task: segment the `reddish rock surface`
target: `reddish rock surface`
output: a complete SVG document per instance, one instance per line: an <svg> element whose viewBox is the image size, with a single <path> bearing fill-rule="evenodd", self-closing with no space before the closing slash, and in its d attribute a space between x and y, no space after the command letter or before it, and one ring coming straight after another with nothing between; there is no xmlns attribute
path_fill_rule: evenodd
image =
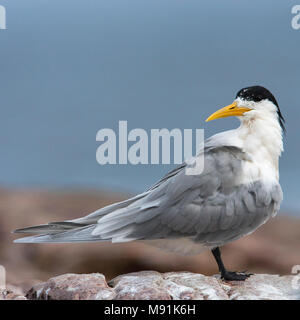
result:
<svg viewBox="0 0 300 320"><path fill-rule="evenodd" d="M38 300L292 300L300 298L297 291L293 287L293 280L297 276L285 276L258 274L260 275L253 275L244 282L224 282L217 276L208 276L187 272L182 272L160 273L153 271L143 271L119 276L111 281L107 285L105 278L102 274L65 274L48 280L47 282L39 284L30 289L26 296L27 299Z"/></svg>
<svg viewBox="0 0 300 320"><path fill-rule="evenodd" d="M97 273L91 274L67 274L63 275L53 278L49 279L46 283L42 283L35 286L29 290L26 296L28 299L35 300L111 300L115 295L114 291L107 285L104 275Z"/></svg>
<svg viewBox="0 0 300 320"><path fill-rule="evenodd" d="M10 285L7 285L6 288L4 288L0 289L0 300L27 300L26 296L25 298L25 293L23 289L22 288Z"/></svg>

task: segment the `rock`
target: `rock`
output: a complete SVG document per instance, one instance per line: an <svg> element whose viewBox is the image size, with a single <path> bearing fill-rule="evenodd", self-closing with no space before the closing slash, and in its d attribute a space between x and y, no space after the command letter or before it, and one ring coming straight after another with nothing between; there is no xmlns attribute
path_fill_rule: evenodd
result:
<svg viewBox="0 0 300 320"><path fill-rule="evenodd" d="M228 296L220 284L221 282L216 277L212 276L211 277L200 274L195 274L187 272L172 272L164 274L164 285L174 300L227 300Z"/></svg>
<svg viewBox="0 0 300 320"><path fill-rule="evenodd" d="M232 284L230 289L226 292L232 300L295 300L300 298L297 291L292 287L292 281L296 276L282 276L274 275L258 274L251 277L243 283L238 283Z"/></svg>
<svg viewBox="0 0 300 320"><path fill-rule="evenodd" d="M113 287L116 294L114 298L116 300L171 300L171 296L164 286L164 280L161 274L157 272L153 271L141 271L143 272L132 273L125 275L119 276L109 282L109 285Z"/></svg>
<svg viewBox="0 0 300 320"><path fill-rule="evenodd" d="M7 285L6 289L2 288L0 290L0 300L27 300L25 296L25 294L22 288L11 285Z"/></svg>
<svg viewBox="0 0 300 320"><path fill-rule="evenodd" d="M253 275L244 282L235 281L231 282L222 281L218 275L212 276L207 276L200 274L188 272L177 272L161 273L154 271L143 271L141 272L131 273L118 276L112 280L107 284L104 275L98 273L88 274L67 274L52 278L45 282L32 287L26 295L27 299L36 300L145 300L295 300L300 298L299 293L293 288L293 284L297 283L296 276L283 276L263 274L259 274Z"/></svg>
<svg viewBox="0 0 300 320"><path fill-rule="evenodd" d="M31 300L108 300L112 299L115 295L114 291L110 288L108 286L103 275L98 273L94 273L92 274L67 274L59 276L49 279L46 283L42 283L35 286L30 289L26 295L27 298Z"/></svg>

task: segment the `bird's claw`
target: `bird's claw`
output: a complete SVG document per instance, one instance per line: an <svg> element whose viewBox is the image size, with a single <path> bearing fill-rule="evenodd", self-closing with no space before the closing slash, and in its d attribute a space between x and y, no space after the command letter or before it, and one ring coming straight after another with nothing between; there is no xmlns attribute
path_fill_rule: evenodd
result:
<svg viewBox="0 0 300 320"><path fill-rule="evenodd" d="M244 281L253 274L242 272L237 272L225 271L221 276L222 279L226 281Z"/></svg>

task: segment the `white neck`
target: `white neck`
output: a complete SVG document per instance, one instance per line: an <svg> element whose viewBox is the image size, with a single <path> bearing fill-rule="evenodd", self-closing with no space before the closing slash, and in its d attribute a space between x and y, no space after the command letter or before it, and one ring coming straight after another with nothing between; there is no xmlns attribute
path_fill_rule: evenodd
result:
<svg viewBox="0 0 300 320"><path fill-rule="evenodd" d="M225 145L235 146L243 150L247 154L248 160L243 162L244 178L240 183L247 183L259 180L275 181L278 182L279 178L279 171L278 167L280 154L283 150L282 130L278 121L277 116L273 116L261 114L259 116L255 112L252 116L244 117L240 117L241 125L236 129L220 133L215 135L209 139L208 145L220 146Z"/></svg>
<svg viewBox="0 0 300 320"><path fill-rule="evenodd" d="M278 181L279 177L279 157L283 151L282 130L278 121L272 117L259 117L261 118L249 119L242 119L240 127L236 129L236 133L241 143L242 149L251 157L253 161L260 165L267 174L271 169L276 175Z"/></svg>

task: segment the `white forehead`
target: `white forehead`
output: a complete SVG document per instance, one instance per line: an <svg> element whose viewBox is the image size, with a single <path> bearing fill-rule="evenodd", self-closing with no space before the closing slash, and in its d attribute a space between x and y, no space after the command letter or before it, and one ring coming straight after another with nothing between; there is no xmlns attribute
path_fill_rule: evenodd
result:
<svg viewBox="0 0 300 320"><path fill-rule="evenodd" d="M267 112L276 112L277 110L276 104L275 106L274 103L267 99L258 102L246 100L239 97L235 99L235 101L239 107L245 107L253 109L258 111Z"/></svg>

